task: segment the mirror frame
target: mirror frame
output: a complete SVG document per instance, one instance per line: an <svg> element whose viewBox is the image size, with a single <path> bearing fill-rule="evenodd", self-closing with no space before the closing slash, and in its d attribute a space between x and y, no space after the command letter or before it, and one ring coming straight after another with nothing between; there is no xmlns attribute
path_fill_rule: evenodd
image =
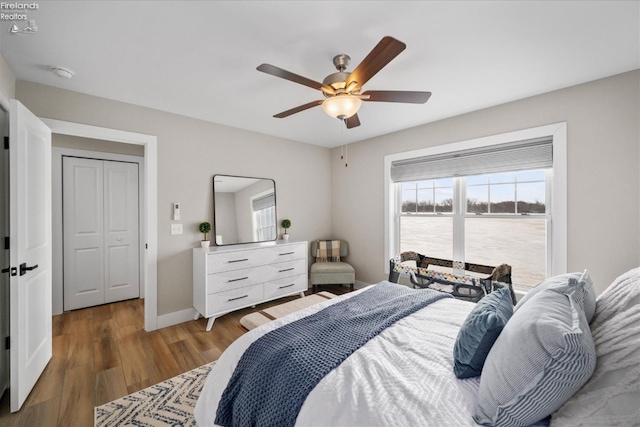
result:
<svg viewBox="0 0 640 427"><path fill-rule="evenodd" d="M215 174L212 180L213 212L212 243L216 246L221 246L219 247L249 244L272 242L278 240L278 226L276 185L275 180L270 178L241 176L224 174ZM275 225L276 231L274 239L264 240L256 240L233 243L228 243L218 244L216 237L216 204L215 200L216 188L216 177L246 178L249 179L271 181L273 184L274 206L275 214Z"/></svg>

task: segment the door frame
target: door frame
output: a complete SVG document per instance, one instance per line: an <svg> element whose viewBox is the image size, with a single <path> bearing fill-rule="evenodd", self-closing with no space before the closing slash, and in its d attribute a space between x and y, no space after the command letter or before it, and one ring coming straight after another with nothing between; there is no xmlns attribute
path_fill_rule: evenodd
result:
<svg viewBox="0 0 640 427"><path fill-rule="evenodd" d="M0 197L6 202L0 211L0 228L5 230L4 236L8 236L9 232L9 214L8 210L9 190L9 159L8 150L2 148L0 172ZM0 274L0 292L3 296L4 305L0 305L0 316L2 320L0 323L0 343L10 336L10 279L9 275ZM0 397L9 389L10 373L10 350L5 348L5 346L0 346L0 350L4 355L4 364L1 368L4 372L4 383L0 383ZM5 127L7 137L9 133L9 124L10 108L8 100L0 93L0 108L5 114L5 123L0 122L0 126L7 126ZM9 250L4 248L4 242L2 242L0 261L1 268L10 267ZM3 133L0 137L5 137Z"/></svg>
<svg viewBox="0 0 640 427"><path fill-rule="evenodd" d="M53 305L53 315L63 314L64 308L64 302L63 298L64 292L64 258L63 245L64 241L63 228L63 204L62 200L63 188L63 181L62 177L63 171L63 157L73 157L107 161L125 162L138 164L138 199L139 205L138 218L139 228L138 232L139 272L139 292L140 298L144 298L145 294L144 283L145 272L144 253L144 231L145 219L142 214L145 210L145 192L142 184L144 180L144 156L127 155L59 147L52 147L52 205L53 239L52 243L53 255L53 293L52 297Z"/></svg>
<svg viewBox="0 0 640 427"><path fill-rule="evenodd" d="M131 132L47 118L40 118L51 130L53 134L59 134L138 145L142 145L144 149L144 176L141 187L145 197L142 216L144 224L143 241L146 247L144 254L144 267L141 271L141 279L144 283L144 305L145 331L151 331L156 330L158 325L157 308L157 136Z"/></svg>

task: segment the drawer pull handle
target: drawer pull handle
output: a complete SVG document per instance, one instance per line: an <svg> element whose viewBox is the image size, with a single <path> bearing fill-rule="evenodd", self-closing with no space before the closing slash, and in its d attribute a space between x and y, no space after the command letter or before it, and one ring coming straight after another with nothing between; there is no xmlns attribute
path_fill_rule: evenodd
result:
<svg viewBox="0 0 640 427"><path fill-rule="evenodd" d="M284 253L280 253L279 256L288 255L294 254L296 252L288 252Z"/></svg>
<svg viewBox="0 0 640 427"><path fill-rule="evenodd" d="M232 260L228 261L228 263L232 263L241 262L248 261L248 259L240 259L236 260Z"/></svg>
<svg viewBox="0 0 640 427"><path fill-rule="evenodd" d="M289 269L285 269L279 270L279 273L293 270L296 268L287 268Z"/></svg>
<svg viewBox="0 0 640 427"><path fill-rule="evenodd" d="M288 285L280 286L279 289L282 289L294 286L294 284L290 284Z"/></svg>
<svg viewBox="0 0 640 427"><path fill-rule="evenodd" d="M231 279L227 281L229 282L234 282L248 279L248 277L241 277L243 278Z"/></svg>
<svg viewBox="0 0 640 427"><path fill-rule="evenodd" d="M239 297L228 299L228 303L229 302L241 299L248 297L248 295L244 295Z"/></svg>

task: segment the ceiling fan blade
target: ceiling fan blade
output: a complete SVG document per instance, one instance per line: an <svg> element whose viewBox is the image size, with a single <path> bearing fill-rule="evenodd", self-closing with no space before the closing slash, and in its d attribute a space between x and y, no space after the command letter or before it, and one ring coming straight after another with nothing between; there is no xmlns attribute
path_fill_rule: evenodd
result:
<svg viewBox="0 0 640 427"><path fill-rule="evenodd" d="M275 118L284 118L294 114L308 109L322 104L324 102L321 100L317 100L291 109L280 113L273 116Z"/></svg>
<svg viewBox="0 0 640 427"><path fill-rule="evenodd" d="M335 93L331 87L296 74L290 72L280 68L269 64L262 64L256 68L259 71L303 85L307 86L311 88L321 90L331 94Z"/></svg>
<svg viewBox="0 0 640 427"><path fill-rule="evenodd" d="M358 87L361 87L407 47L403 42L386 35L354 70L349 76L347 80L347 86L356 80Z"/></svg>
<svg viewBox="0 0 640 427"><path fill-rule="evenodd" d="M362 101L387 102L409 103L420 104L425 104L431 95L431 92L407 91L378 91L374 90L372 91L365 91L360 95L369 96L369 98L363 98Z"/></svg>
<svg viewBox="0 0 640 427"><path fill-rule="evenodd" d="M346 119L345 118L345 122L347 129L350 129L355 127L360 126L361 123L360 122L357 113L352 116Z"/></svg>

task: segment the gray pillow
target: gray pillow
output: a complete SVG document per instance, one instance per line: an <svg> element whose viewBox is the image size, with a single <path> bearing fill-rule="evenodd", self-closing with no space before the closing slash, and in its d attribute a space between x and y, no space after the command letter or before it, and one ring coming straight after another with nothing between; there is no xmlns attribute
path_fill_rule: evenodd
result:
<svg viewBox="0 0 640 427"><path fill-rule="evenodd" d="M588 322L591 322L595 312L596 302L596 294L592 279L591 279L587 270L582 273L578 272L559 275L547 279L531 290L519 301L514 310L514 312L518 311L526 302L539 292L548 289L554 289L568 295L571 295L574 300L584 312Z"/></svg>
<svg viewBox="0 0 640 427"><path fill-rule="evenodd" d="M583 310L579 308L573 298L555 289L547 289L538 292L516 311L503 330L488 355L481 376L477 411L474 418L479 424L490 425L528 426L550 415L579 390L592 374L596 364L596 353L590 329Z"/></svg>
<svg viewBox="0 0 640 427"><path fill-rule="evenodd" d="M464 322L458 334L454 347L454 373L459 379L480 376L488 353L504 327L513 314L513 304L508 287L493 292L479 301Z"/></svg>

